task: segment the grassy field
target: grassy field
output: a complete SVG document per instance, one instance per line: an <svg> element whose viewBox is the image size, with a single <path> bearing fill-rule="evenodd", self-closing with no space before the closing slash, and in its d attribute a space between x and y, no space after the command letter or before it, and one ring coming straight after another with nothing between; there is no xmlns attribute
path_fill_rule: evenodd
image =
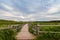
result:
<svg viewBox="0 0 60 40"><path fill-rule="evenodd" d="M34 39L37 40L60 40L60 33L50 33L50 31L53 32L60 32L60 26L53 26L54 25L60 25L60 21L52 21L48 22L30 22L30 23L29 27L30 25L29 30L32 34L34 34L34 30L32 29L34 25L38 25L36 24L43 25L50 25L48 26L39 26L39 31L49 31L46 33L40 33L39 35L35 35L38 36ZM50 26L51 24L52 26Z"/></svg>
<svg viewBox="0 0 60 40"><path fill-rule="evenodd" d="M23 22L9 21L9 20L0 20L0 40L16 40L15 36L21 29L22 28ZM12 24L14 27L13 27L10 29L8 27L11 27ZM1 28L4 28L4 29L1 29ZM16 25L18 25L16 26ZM14 25L15 25L15 26ZM16 28L17 27L17 28ZM6 28L7 28L7 29Z"/></svg>
<svg viewBox="0 0 60 40"><path fill-rule="evenodd" d="M21 24L23 24L23 22L20 22L8 20L0 20L0 27L7 27L9 25Z"/></svg>

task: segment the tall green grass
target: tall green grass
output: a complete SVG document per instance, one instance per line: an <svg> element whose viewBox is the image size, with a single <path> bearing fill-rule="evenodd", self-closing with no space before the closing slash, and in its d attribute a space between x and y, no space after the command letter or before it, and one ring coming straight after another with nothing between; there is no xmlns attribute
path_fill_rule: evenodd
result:
<svg viewBox="0 0 60 40"><path fill-rule="evenodd" d="M3 29L5 30L0 30L0 40L15 40L15 34L16 32L12 30L8 29Z"/></svg>
<svg viewBox="0 0 60 40"><path fill-rule="evenodd" d="M60 33L43 33L39 35L38 35L35 40L60 40Z"/></svg>
<svg viewBox="0 0 60 40"><path fill-rule="evenodd" d="M23 23L24 22L19 22L6 20L0 20L0 28L6 28L8 29L0 29L0 40L16 40L16 38L15 37L17 33L21 30ZM12 29L9 29L6 27L11 27L11 25L19 25L17 26L12 27ZM16 29L16 27L17 27L17 28Z"/></svg>
<svg viewBox="0 0 60 40"><path fill-rule="evenodd" d="M56 32L60 32L60 26L41 26L40 29L40 31L49 31Z"/></svg>
<svg viewBox="0 0 60 40"><path fill-rule="evenodd" d="M39 29L41 31L48 31L47 33L40 33L39 35L35 35L38 36L34 39L37 40L60 40L60 33L49 33L49 31L51 32L60 32L60 26L40 26ZM32 30L32 28L33 26L38 24L42 25L59 25L60 22L34 22L30 23L32 25L28 25L31 27L29 27L29 31L33 34L34 34L34 30ZM47 24L45 24L45 23L46 23Z"/></svg>
<svg viewBox="0 0 60 40"><path fill-rule="evenodd" d="M14 26L11 28L4 29L0 29L0 39L3 40L16 40L15 35L21 30L22 26L20 25L18 26ZM17 27L17 28L16 29L16 27Z"/></svg>

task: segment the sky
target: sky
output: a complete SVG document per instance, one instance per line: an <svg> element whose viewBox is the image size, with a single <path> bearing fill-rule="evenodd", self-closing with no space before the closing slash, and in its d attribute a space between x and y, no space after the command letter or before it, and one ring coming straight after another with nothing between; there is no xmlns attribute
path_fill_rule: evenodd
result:
<svg viewBox="0 0 60 40"><path fill-rule="evenodd" d="M12 20L19 21L45 21L56 20L60 20L60 0L0 0L0 19Z"/></svg>

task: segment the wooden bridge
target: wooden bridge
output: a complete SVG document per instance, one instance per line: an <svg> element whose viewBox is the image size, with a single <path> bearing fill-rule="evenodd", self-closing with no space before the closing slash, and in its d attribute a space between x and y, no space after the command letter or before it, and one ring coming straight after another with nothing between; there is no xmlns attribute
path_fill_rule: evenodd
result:
<svg viewBox="0 0 60 40"><path fill-rule="evenodd" d="M28 24L25 24L21 30L22 31L18 33L16 37L17 39L18 40L33 40L34 39L34 35L31 34L28 30Z"/></svg>

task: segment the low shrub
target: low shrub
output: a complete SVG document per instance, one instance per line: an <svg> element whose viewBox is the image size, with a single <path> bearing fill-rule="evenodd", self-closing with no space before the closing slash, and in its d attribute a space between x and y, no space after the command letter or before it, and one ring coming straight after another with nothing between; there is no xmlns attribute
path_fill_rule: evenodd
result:
<svg viewBox="0 0 60 40"><path fill-rule="evenodd" d="M5 30L0 30L0 40L15 40L15 32L13 30L7 29L3 29Z"/></svg>
<svg viewBox="0 0 60 40"><path fill-rule="evenodd" d="M36 37L36 40L60 40L60 33L44 33L40 34L40 35Z"/></svg>

